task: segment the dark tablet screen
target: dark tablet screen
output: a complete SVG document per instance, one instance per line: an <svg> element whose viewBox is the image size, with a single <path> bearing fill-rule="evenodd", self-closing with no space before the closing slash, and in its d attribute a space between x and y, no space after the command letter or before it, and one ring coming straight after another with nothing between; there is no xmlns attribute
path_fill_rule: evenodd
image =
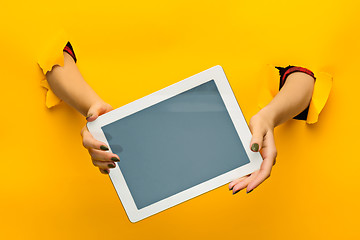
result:
<svg viewBox="0 0 360 240"><path fill-rule="evenodd" d="M102 127L112 151L120 156L119 166L138 209L143 208L161 200L246 164L249 160L216 86L215 82L212 80L203 84L124 118Z"/></svg>

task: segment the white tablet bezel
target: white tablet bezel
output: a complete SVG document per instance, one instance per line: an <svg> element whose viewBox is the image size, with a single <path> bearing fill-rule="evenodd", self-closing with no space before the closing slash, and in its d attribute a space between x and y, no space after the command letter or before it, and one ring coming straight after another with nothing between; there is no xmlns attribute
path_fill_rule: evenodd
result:
<svg viewBox="0 0 360 240"><path fill-rule="evenodd" d="M233 180L251 173L260 168L262 161L261 155L257 152L252 152L249 147L251 138L251 134L245 119L238 104L223 70L221 66L215 66L211 68L172 85L151 94L114 110L99 117L96 121L87 123L87 126L94 138L105 143L109 146L111 153L111 146L109 145L101 127L149 107L209 81L214 80L220 94L246 152L247 156L249 157L250 163L223 174L164 199L141 209L137 208L118 165L110 171L109 175L118 195L131 222L136 222L178 204L209 191L228 183Z"/></svg>

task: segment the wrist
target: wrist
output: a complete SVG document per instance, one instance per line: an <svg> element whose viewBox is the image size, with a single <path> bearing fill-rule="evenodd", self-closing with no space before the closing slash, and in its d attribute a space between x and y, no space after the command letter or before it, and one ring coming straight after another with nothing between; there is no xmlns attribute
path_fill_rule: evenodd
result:
<svg viewBox="0 0 360 240"><path fill-rule="evenodd" d="M96 119L99 116L112 110L113 110L112 106L101 99L98 100L93 102L92 103L89 107L85 116L88 121L92 121Z"/></svg>
<svg viewBox="0 0 360 240"><path fill-rule="evenodd" d="M257 113L262 120L265 127L269 129L274 129L277 125L276 120L276 116L275 111L268 106L270 105L267 105Z"/></svg>
<svg viewBox="0 0 360 240"><path fill-rule="evenodd" d="M97 108L101 107L104 108L108 108L106 109L110 108L112 109L111 105L104 101L100 98L96 100L91 103L88 109L88 111L92 108L96 107Z"/></svg>

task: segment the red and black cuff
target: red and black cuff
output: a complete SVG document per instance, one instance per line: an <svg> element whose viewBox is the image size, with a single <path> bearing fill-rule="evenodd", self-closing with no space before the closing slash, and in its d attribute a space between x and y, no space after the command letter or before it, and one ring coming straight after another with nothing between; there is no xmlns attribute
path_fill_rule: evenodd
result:
<svg viewBox="0 0 360 240"><path fill-rule="evenodd" d="M289 66L284 68L282 67L276 67L279 71L280 77L279 90L282 88L285 83L287 78L291 73L298 72L302 72L307 74L311 76L316 80L316 79L313 72L305 68L294 66L290 66L289 64ZM294 119L301 120L306 120L307 118L308 113L309 109L309 105L305 110L296 116L295 115Z"/></svg>
<svg viewBox="0 0 360 240"><path fill-rule="evenodd" d="M70 42L68 42L64 48L63 51L66 52L74 59L75 63L77 62L77 59L74 51L72 46Z"/></svg>

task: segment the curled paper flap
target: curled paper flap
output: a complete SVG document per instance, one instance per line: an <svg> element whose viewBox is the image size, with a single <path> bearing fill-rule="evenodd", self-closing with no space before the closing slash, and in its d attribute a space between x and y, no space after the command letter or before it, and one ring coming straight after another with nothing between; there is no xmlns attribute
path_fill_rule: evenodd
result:
<svg viewBox="0 0 360 240"><path fill-rule="evenodd" d="M56 96L51 89L49 85L47 80L45 79L41 81L40 85L45 88L47 89L46 98L46 107L50 108L54 106L59 104L61 101L61 99Z"/></svg>
<svg viewBox="0 0 360 240"><path fill-rule="evenodd" d="M50 108L60 103L61 101L52 91L47 81L46 77L46 73L52 70L53 66L57 65L64 66L64 59L63 50L66 45L68 41L68 37L65 31L59 31L54 35L49 37L49 38L44 44L38 54L37 62L43 73L43 78L40 85L47 89L46 98L46 107Z"/></svg>
<svg viewBox="0 0 360 240"><path fill-rule="evenodd" d="M333 79L331 75L327 73L323 72L317 72L313 74L315 74L316 80L312 97L310 104L308 115L306 122L310 124L316 123L318 121L318 117L325 105L329 96L332 86Z"/></svg>

